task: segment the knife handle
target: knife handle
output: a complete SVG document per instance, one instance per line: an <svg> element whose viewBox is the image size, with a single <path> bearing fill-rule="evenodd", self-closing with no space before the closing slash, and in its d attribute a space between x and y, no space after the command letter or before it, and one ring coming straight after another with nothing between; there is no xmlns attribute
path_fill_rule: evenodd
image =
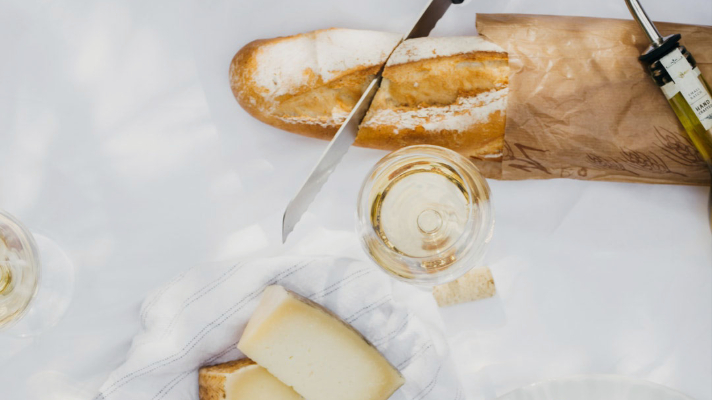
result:
<svg viewBox="0 0 712 400"><path fill-rule="evenodd" d="M460 4L464 2L464 0L452 0L452 3L455 4Z"/></svg>

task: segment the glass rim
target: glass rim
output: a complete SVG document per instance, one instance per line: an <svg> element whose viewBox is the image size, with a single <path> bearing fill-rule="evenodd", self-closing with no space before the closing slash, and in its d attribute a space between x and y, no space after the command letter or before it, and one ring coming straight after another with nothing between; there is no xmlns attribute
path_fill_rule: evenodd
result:
<svg viewBox="0 0 712 400"><path fill-rule="evenodd" d="M399 157L407 156L411 157L424 156L430 156L434 159L439 159L446 162L450 166L455 168L458 175L464 179L467 174L461 165L436 154L425 152L419 154L415 151L422 149L428 149L448 153L449 156L453 156L469 163L474 167L479 176L473 177L487 184L474 164L458 153L443 147L431 145L414 145L402 148L387 155L376 163L367 176L366 182L373 182L394 162L403 161ZM434 256L412 256L404 254L393 249L384 242L382 237L378 235L373 226L369 224L368 229L380 242L390 252L396 254L401 257L413 260L426 260ZM464 230L455 240L446 247L439 249L438 253L444 253L468 240L477 233L475 230ZM475 194L471 185L464 185L468 196L467 211L466 217L469 221L475 210ZM361 218L363 212L360 200L362 199L363 191L367 185L363 185L359 192L358 217ZM366 211L370 211L372 205L369 204ZM389 185L396 182L395 178ZM471 247L472 242L466 246ZM379 171L381 174L375 175Z"/></svg>
<svg viewBox="0 0 712 400"><path fill-rule="evenodd" d="M4 219L9 222L15 225L15 227L11 227L20 240L27 244L32 261L36 266L34 288L32 295L23 308L14 318L3 324L0 324L0 332L7 330L19 322L31 308L31 305L36 297L42 277L41 271L42 269L38 246L32 233L17 217L0 208L0 219Z"/></svg>
<svg viewBox="0 0 712 400"><path fill-rule="evenodd" d="M387 155L377 162L369 171L359 191L356 215L360 240L367 253L383 271L399 280L418 285L431 285L454 280L465 274L480 261L490 240L494 227L493 208L491 204L491 191L486 180L474 163L466 157L452 150L443 147L431 145L415 145L402 148ZM385 172L395 164L401 162L407 165L407 159L417 157L443 163L462 179L469 198L467 202L467 228L450 244L435 255L421 256L409 256L390 247L376 231L372 223L366 221L370 216L374 204L371 194L374 190L374 184L380 180ZM381 248L381 255L388 254L395 259L401 260L402 265L416 265L435 259L456 249L458 253L480 255L473 265L465 268L446 268L440 271L429 273L426 279L418 273L411 275L401 268L402 272L381 266L378 259L380 255L372 254L366 240L376 240ZM482 202L477 199L487 198L487 202ZM444 279L444 282L436 282Z"/></svg>

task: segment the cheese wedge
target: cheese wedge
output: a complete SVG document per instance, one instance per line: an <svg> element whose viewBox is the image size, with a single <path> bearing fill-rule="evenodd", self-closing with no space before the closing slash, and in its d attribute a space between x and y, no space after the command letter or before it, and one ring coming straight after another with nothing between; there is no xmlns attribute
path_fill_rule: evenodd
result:
<svg viewBox="0 0 712 400"><path fill-rule="evenodd" d="M404 383L404 378L362 335L324 308L277 285L267 287L237 346L245 354L308 400L386 400Z"/></svg>
<svg viewBox="0 0 712 400"><path fill-rule="evenodd" d="M244 359L202 368L199 372L199 400L305 400L300 396L294 390L277 379L266 370L249 359Z"/></svg>

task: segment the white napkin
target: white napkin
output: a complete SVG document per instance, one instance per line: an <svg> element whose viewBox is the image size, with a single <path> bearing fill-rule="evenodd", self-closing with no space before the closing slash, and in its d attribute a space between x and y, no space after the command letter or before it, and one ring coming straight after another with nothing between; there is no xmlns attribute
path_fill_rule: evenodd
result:
<svg viewBox="0 0 712 400"><path fill-rule="evenodd" d="M245 357L235 347L266 285L279 284L328 308L357 329L406 377L406 383L390 399L395 400L462 400L464 396L452 365L434 300L429 293L395 281L369 263L348 258L318 257L278 257L230 263L218 263L194 267L152 293L143 303L140 315L143 330L134 338L126 362L113 372L101 388L96 400L143 399L198 399L198 367Z"/></svg>

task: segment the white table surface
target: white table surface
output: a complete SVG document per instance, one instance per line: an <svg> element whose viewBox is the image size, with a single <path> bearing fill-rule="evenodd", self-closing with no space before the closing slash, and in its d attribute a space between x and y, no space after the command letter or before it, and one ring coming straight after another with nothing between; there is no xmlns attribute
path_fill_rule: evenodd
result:
<svg viewBox="0 0 712 400"><path fill-rule="evenodd" d="M75 292L67 313L57 326L32 340L0 336L0 399L90 399L111 370L122 362L138 327L138 305L149 291L196 263L234 257L279 244L281 212L327 143L278 131L249 117L234 101L227 83L227 68L233 53L250 40L332 26L403 31L425 0L301 1L284 0L264 1L211 0L198 5L180 1L66 1L4 0L0 12L0 206L58 241L75 263ZM515 182L491 181L497 220L495 235L486 262L492 267L499 293L495 298L446 310L444 314L454 355L471 398L492 399L524 384L573 374L611 373L643 378L674 388L698 399L712 399L712 236L705 220L708 188L552 180ZM355 148L350 151L290 239L297 242L312 232L352 234L356 192L367 171L385 152ZM629 18L623 0L578 1L476 0L448 13L434 35L474 34L475 12L508 12ZM645 1L654 19L712 25L712 4L709 0ZM329 252L328 243L310 243L309 252Z"/></svg>

